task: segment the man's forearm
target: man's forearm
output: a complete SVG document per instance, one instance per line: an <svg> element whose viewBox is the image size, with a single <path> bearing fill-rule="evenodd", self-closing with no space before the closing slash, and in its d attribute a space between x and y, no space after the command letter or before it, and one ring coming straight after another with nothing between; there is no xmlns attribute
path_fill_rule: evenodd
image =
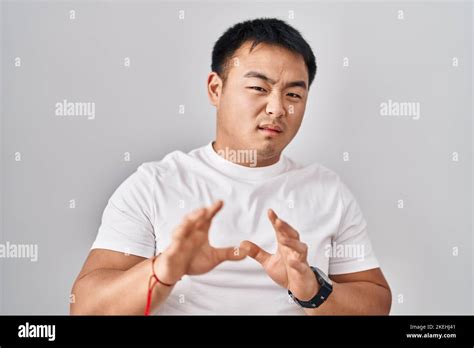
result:
<svg viewBox="0 0 474 348"><path fill-rule="evenodd" d="M143 315L147 300L149 279L152 274L151 258L137 264L131 268L125 271L112 269L99 269L87 274L77 281L74 286L72 292L74 300L70 307L71 314L79 314L98 315L102 314L123 315ZM151 311L159 307L159 305L165 301L173 288L158 283L153 287L152 296L152 302Z"/></svg>
<svg viewBox="0 0 474 348"><path fill-rule="evenodd" d="M333 282L333 290L329 297L320 307L313 309L304 309L307 315L388 315L391 307L391 290L374 283L359 281L361 282L355 282L339 283Z"/></svg>

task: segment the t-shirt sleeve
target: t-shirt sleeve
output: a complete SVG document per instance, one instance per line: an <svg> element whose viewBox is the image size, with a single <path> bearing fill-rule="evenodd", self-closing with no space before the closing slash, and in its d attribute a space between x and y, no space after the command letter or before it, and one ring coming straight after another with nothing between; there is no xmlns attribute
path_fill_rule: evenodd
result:
<svg viewBox="0 0 474 348"><path fill-rule="evenodd" d="M110 198L104 210L101 223L96 239L90 249L107 249L148 258L155 254L155 236L153 226L153 198L154 182L150 170L145 164L143 164L117 188Z"/></svg>
<svg viewBox="0 0 474 348"><path fill-rule="evenodd" d="M342 218L337 232L332 241L331 254L329 260L329 274L341 274L357 272L380 267L371 244L367 230L367 224L357 201L345 184L339 180L339 196L343 209Z"/></svg>

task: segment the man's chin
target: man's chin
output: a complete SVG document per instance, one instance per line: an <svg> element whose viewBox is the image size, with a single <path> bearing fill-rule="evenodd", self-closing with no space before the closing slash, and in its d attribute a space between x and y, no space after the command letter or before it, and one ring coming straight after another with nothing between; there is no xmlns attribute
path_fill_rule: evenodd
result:
<svg viewBox="0 0 474 348"><path fill-rule="evenodd" d="M258 148L257 146L256 148L257 152L257 156L259 159L264 160L270 159L280 154L279 147L272 141L267 141L263 144L259 144Z"/></svg>

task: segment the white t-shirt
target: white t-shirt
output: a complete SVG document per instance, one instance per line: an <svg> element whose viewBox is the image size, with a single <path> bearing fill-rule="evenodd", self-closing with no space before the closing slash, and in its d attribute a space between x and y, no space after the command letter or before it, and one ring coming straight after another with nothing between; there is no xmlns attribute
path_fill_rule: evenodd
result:
<svg viewBox="0 0 474 348"><path fill-rule="evenodd" d="M301 240L308 245L308 263L321 269L327 274L339 274L356 272L379 267L367 233L367 225L357 202L346 186L342 183L337 174L317 163L307 166L298 165L282 154L278 163L264 167L247 167L239 165L225 159L215 152L211 143L186 153L175 151L167 155L160 161L144 163L118 187L111 197L104 211L97 237L92 247L123 252L148 258L165 250L170 242L172 233L186 213L220 199L224 200L224 206L214 218L209 231L210 245L217 247L238 246L242 240L250 240L270 252L275 252L277 244L274 230L267 216L267 210L271 208L299 232ZM156 314L303 314L303 309L289 298L287 290L274 283L255 260L249 257L241 261L226 261L206 274L197 276L185 276L176 285L168 298L157 310Z"/></svg>

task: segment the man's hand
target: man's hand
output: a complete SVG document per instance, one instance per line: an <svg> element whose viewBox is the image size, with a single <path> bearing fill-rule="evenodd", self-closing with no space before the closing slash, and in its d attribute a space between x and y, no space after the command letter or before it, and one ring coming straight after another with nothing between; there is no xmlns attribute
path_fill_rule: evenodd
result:
<svg viewBox="0 0 474 348"><path fill-rule="evenodd" d="M319 285L314 274L307 261L307 245L299 240L299 235L297 231L287 223L279 218L273 210L269 208L268 216L274 228L278 244L276 254L270 254L255 244L249 241L243 241L240 246L241 250L253 258L262 265L264 269L271 279L281 286L291 291L295 297L300 300L307 301L314 297L319 289Z"/></svg>
<svg viewBox="0 0 474 348"><path fill-rule="evenodd" d="M172 241L168 248L159 256L155 264L157 277L162 281L169 284L173 284L180 280L183 275L197 275L206 273L224 261L230 260L234 261L243 259L247 256L245 252L243 254L237 247L217 248L212 247L209 243L208 234L212 219L223 206L223 202L219 200L209 207L201 208L185 216L182 222L173 233Z"/></svg>

